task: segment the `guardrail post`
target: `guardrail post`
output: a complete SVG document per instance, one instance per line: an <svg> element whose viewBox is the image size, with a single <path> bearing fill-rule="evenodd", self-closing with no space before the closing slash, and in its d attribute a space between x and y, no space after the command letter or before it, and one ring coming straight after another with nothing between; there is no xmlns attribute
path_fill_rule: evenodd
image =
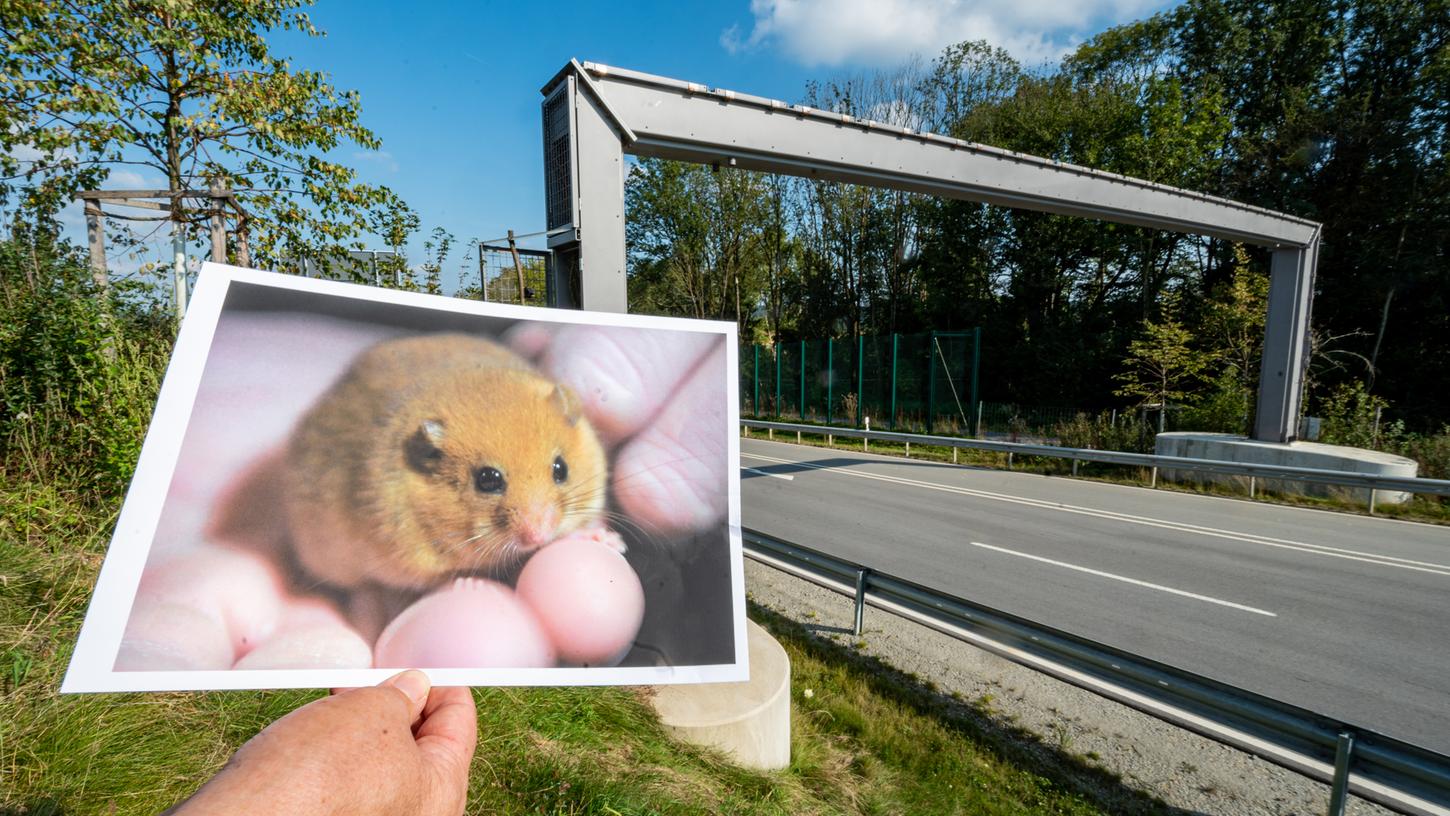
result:
<svg viewBox="0 0 1450 816"><path fill-rule="evenodd" d="M910 457L910 443L908 440L905 444L905 457L908 458Z"/></svg>
<svg viewBox="0 0 1450 816"><path fill-rule="evenodd" d="M1347 802L1349 775L1354 742L1353 733L1341 732L1338 736L1333 779L1331 786L1328 816L1344 816Z"/></svg>
<svg viewBox="0 0 1450 816"><path fill-rule="evenodd" d="M827 434L827 441L828 447L833 447L833 434Z"/></svg>
<svg viewBox="0 0 1450 816"><path fill-rule="evenodd" d="M952 451L953 461L954 465L958 463L958 455L959 447L953 445Z"/></svg>
<svg viewBox="0 0 1450 816"><path fill-rule="evenodd" d="M862 567L857 570L854 613L853 634L858 637L862 634L865 604L865 595L870 573L870 569Z"/></svg>
<svg viewBox="0 0 1450 816"><path fill-rule="evenodd" d="M1011 470L1013 466L1013 459L1014 453L1009 451L1007 454L1007 460L1006 469Z"/></svg>
<svg viewBox="0 0 1450 816"><path fill-rule="evenodd" d="M1072 476L1077 478L1078 474L1079 464L1079 460L1075 459L1072 459Z"/></svg>
<svg viewBox="0 0 1450 816"><path fill-rule="evenodd" d="M1248 482L1248 495L1251 499L1255 498L1256 492L1256 477L1251 475Z"/></svg>
<svg viewBox="0 0 1450 816"><path fill-rule="evenodd" d="M1151 470L1150 483L1150 487L1156 488L1158 477L1158 467L1154 466Z"/></svg>
<svg viewBox="0 0 1450 816"><path fill-rule="evenodd" d="M1374 515L1377 497L1377 490L1371 488L1369 492L1368 507L1368 511L1370 515Z"/></svg>

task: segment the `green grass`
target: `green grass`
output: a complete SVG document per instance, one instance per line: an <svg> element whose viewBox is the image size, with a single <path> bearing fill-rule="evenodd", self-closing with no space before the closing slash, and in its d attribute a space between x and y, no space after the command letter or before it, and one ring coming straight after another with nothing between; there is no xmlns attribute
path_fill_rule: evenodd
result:
<svg viewBox="0 0 1450 816"><path fill-rule="evenodd" d="M1168 491L1235 498L1269 504L1279 504L1363 515L1368 515L1367 505L1363 500L1278 493L1260 489L1252 500L1247 495L1247 478L1242 478L1241 484L1177 482L1158 481L1156 488ZM1377 504L1375 516L1428 523L1450 525L1450 499L1424 495L1415 495L1402 505ZM1150 469L1097 463L1081 462L1076 478L1119 484L1148 487L1151 483ZM1018 472L1057 476L1072 476L1071 460L1053 457L1013 456L1011 469ZM837 436L829 447L888 456L906 456L906 444L873 440L863 448L863 440ZM957 450L957 464L1005 470L1008 466L1007 453L963 448ZM937 462L953 462L953 447L911 444L909 458ZM799 444L817 447L828 447L825 432L815 434L802 432ZM776 441L796 443L795 433L782 431L775 436ZM765 431L751 430L749 437L766 438Z"/></svg>
<svg viewBox="0 0 1450 816"><path fill-rule="evenodd" d="M792 765L779 773L756 773L736 768L711 751L688 747L666 738L647 702L645 689L478 689L481 740L472 775L470 812L510 814L917 813L1018 814L1164 813L1169 811L1064 751L994 722L981 708L941 694L849 648L827 643L761 608L751 614L775 632L790 655L794 672ZM83 493L12 477L0 478L0 814L155 813L187 795L251 735L281 714L318 695L314 692L248 692L65 696L56 694L114 518L114 505L89 502Z"/></svg>

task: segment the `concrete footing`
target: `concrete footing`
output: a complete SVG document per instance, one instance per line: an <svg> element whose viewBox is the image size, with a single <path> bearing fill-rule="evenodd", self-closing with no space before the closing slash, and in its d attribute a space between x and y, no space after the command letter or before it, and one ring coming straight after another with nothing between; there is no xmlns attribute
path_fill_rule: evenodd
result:
<svg viewBox="0 0 1450 816"><path fill-rule="evenodd" d="M747 682L666 686L659 688L652 701L662 723L677 739L724 750L743 767L765 770L782 769L790 764L790 659L778 642L754 622L747 620L750 678Z"/></svg>
<svg viewBox="0 0 1450 816"><path fill-rule="evenodd" d="M1177 432L1157 434L1154 452L1163 455L1236 462L1347 471L1377 475L1416 477L1419 464L1410 459L1377 451L1311 442L1276 443L1264 442L1229 434ZM1275 479L1258 479L1256 489L1283 493L1332 497L1365 502L1370 501L1369 490ZM1238 484L1248 490L1248 477L1192 471L1164 469L1159 476L1168 480ZM1398 491L1376 491L1375 501L1382 504L1396 504L1406 502L1412 494Z"/></svg>

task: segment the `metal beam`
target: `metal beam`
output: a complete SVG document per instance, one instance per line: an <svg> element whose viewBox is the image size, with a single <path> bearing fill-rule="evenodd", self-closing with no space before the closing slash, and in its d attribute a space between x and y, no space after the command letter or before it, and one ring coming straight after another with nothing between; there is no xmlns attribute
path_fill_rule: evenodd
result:
<svg viewBox="0 0 1450 816"><path fill-rule="evenodd" d="M1269 299L1261 364L1259 391L1253 434L1254 439L1271 442L1291 442L1298 436L1298 421L1303 389L1303 378L1310 354L1308 334L1318 247L1317 235L1306 247L1276 250L1272 253Z"/></svg>
<svg viewBox="0 0 1450 816"><path fill-rule="evenodd" d="M546 182L549 198L549 247L555 254L549 300L552 305L623 313L627 308L623 191L624 175L623 140L629 132L610 111L606 102L595 93L581 92L581 85L588 87L588 77L581 70L561 73L545 92L544 116L545 120Z"/></svg>
<svg viewBox="0 0 1450 816"><path fill-rule="evenodd" d="M633 154L707 163L717 162L750 169L910 191L1026 209L1080 216L1273 247L1306 245L1314 236L1319 225L1307 220L1224 199L1079 166L763 98L587 62L582 66L609 110L635 133L636 140L626 148Z"/></svg>
<svg viewBox="0 0 1450 816"><path fill-rule="evenodd" d="M627 302L624 268L623 153L726 166L879 187L1194 234L1267 247L1273 250L1271 294L1254 438L1285 443L1295 439L1307 348L1307 331L1320 225L1315 222L1238 202L1093 169L773 100L608 66L571 60L544 88L546 179L549 191L549 229L573 226L551 238L556 274L551 283L550 304L624 312Z"/></svg>

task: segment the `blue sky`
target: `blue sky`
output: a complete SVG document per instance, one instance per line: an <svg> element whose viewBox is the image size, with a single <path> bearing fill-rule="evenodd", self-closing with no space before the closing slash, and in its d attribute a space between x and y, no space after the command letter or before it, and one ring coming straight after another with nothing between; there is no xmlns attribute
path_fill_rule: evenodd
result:
<svg viewBox="0 0 1450 816"><path fill-rule="evenodd" d="M361 92L363 122L382 138L382 151L339 150L335 156L353 165L366 180L390 186L417 210L424 226L409 248L410 261L421 261L424 235L441 224L460 242L500 237L510 228L525 234L544 228L539 89L571 56L797 102L808 80L896 65L916 54L930 60L946 43L984 38L1030 64L1053 61L1077 43L1110 26L1152 14L1171 4L1160 0L732 0L728 2L552 3L399 3L394 0L320 0L310 13L325 39L278 33L271 38L274 54L292 58L295 65L327 71L337 86ZM448 265L457 269L464 251L458 247ZM139 186L114 178L108 187Z"/></svg>

